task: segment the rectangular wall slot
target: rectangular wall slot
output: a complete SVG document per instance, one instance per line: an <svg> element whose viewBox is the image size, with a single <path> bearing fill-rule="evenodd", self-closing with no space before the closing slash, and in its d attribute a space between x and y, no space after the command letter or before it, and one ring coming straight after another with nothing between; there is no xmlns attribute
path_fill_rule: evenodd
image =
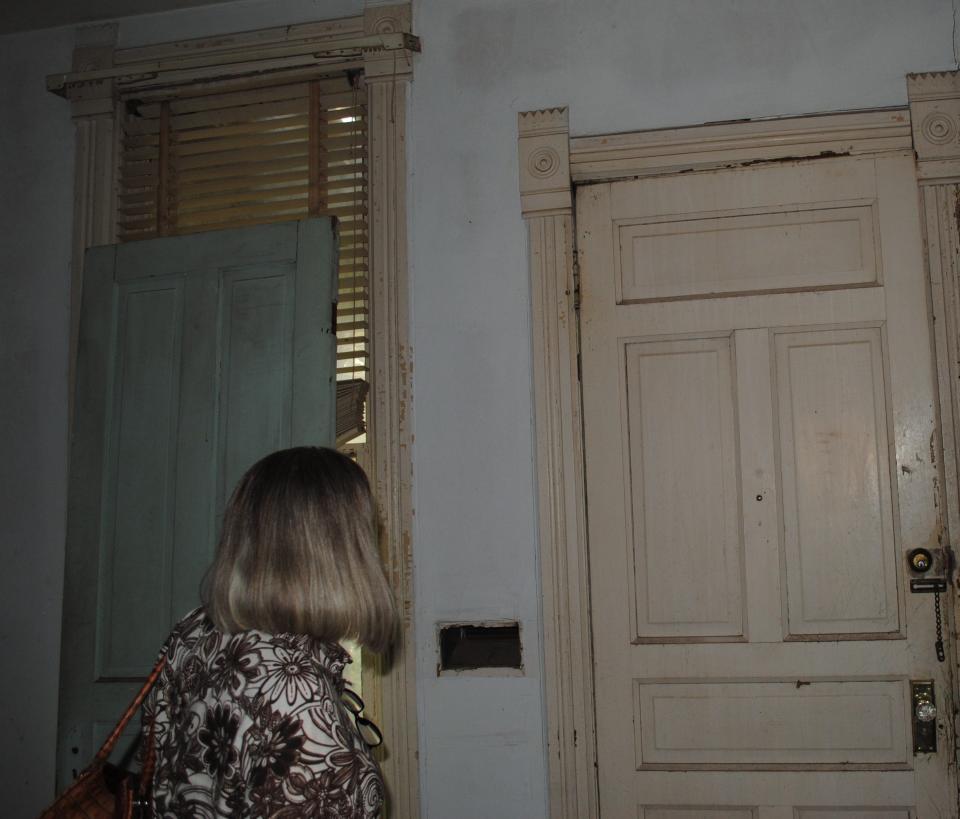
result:
<svg viewBox="0 0 960 819"><path fill-rule="evenodd" d="M439 629L439 639L440 659L438 671L481 671L485 669L522 669L522 654L519 623L515 622L493 624L485 623L460 623L441 625Z"/></svg>

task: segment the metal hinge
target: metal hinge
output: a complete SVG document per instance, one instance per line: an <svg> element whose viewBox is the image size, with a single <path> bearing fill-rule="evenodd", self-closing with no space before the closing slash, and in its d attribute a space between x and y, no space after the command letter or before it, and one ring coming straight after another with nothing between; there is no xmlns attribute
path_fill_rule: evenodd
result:
<svg viewBox="0 0 960 819"><path fill-rule="evenodd" d="M952 739L954 750L955 763L960 767L960 741L957 740L960 738L960 714L954 714L954 731Z"/></svg>
<svg viewBox="0 0 960 819"><path fill-rule="evenodd" d="M576 334L577 344L576 361L578 382L582 383L582 359L580 345L580 338L579 325L581 302L580 275L580 270L576 252L574 252L572 267L572 278L573 282L572 301L575 320L577 324L577 330Z"/></svg>
<svg viewBox="0 0 960 819"><path fill-rule="evenodd" d="M579 264L575 253L572 267L573 289L573 307L575 312L579 317L581 302L580 273Z"/></svg>

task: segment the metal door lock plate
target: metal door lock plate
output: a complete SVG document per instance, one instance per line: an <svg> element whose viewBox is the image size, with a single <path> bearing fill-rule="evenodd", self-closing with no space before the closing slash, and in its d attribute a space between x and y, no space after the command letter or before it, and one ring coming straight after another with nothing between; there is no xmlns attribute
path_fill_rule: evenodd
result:
<svg viewBox="0 0 960 819"><path fill-rule="evenodd" d="M937 752L937 713L933 681L910 681L913 736L913 751L914 755Z"/></svg>
<svg viewBox="0 0 960 819"><path fill-rule="evenodd" d="M930 578L925 577L921 578L912 578L910 581L910 589L912 593L933 593L937 594L946 592L947 588L947 584L945 578Z"/></svg>

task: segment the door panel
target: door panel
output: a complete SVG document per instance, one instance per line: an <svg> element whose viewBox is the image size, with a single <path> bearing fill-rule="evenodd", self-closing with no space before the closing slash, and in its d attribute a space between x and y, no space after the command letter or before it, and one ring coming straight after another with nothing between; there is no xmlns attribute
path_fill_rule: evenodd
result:
<svg viewBox="0 0 960 819"><path fill-rule="evenodd" d="M581 276L582 376L601 811L604 817L743 816L782 819L810 816L880 819L957 814L949 719L938 720L940 754L913 756L909 680L934 680L941 715L952 713L949 667L935 661L932 596L909 593L904 554L914 546L937 546L942 528L938 512L934 376L912 156L892 155L779 163L585 186L577 192L578 246Z"/></svg>
<svg viewBox="0 0 960 819"><path fill-rule="evenodd" d="M222 509L239 476L263 453L279 449L290 436L291 364L290 348L294 286L286 270L267 269L260 275L251 278L248 273L231 271L224 279L221 312L224 328L222 341L223 359L219 398L221 417L217 438L217 460L220 465L217 504Z"/></svg>
<svg viewBox="0 0 960 819"><path fill-rule="evenodd" d="M222 507L240 474L259 457L278 448L297 444L334 445L335 347L332 304L336 297L336 243L331 219L318 219L90 249L86 258L74 432L71 454L57 783L62 787L88 762L148 672L174 621L199 604L199 582L212 556Z"/></svg>
<svg viewBox="0 0 960 819"><path fill-rule="evenodd" d="M854 204L843 207L807 206L781 210L765 208L715 213L708 218L694 218L690 215L649 218L643 221L625 220L617 223L620 244L621 302L800 289L873 284L879 281L875 255L874 211L870 204Z"/></svg>
<svg viewBox="0 0 960 819"><path fill-rule="evenodd" d="M775 333L778 434L782 492L788 635L830 639L833 635L889 633L899 631L897 577L899 565L894 542L894 497L891 484L886 379L880 326L857 329Z"/></svg>
<svg viewBox="0 0 960 819"><path fill-rule="evenodd" d="M639 819L756 819L757 814L755 810L747 809L699 808L667 807L647 807L640 810Z"/></svg>
<svg viewBox="0 0 960 819"><path fill-rule="evenodd" d="M850 810L844 809L837 810L817 808L813 809L798 809L795 813L796 819L909 819L909 811L904 809L897 810L871 809Z"/></svg>
<svg viewBox="0 0 960 819"><path fill-rule="evenodd" d="M637 730L637 769L737 769L743 766L770 768L784 764L792 767L874 765L905 767L908 756L909 714L901 681L817 680L754 682L748 678L721 682L636 680L634 719Z"/></svg>
<svg viewBox="0 0 960 819"><path fill-rule="evenodd" d="M162 281L120 283L117 288L116 326L114 368L108 384L113 396L106 422L108 433L100 560L100 604L97 611L97 678L129 678L141 675L155 653L150 646L159 638L153 613L169 601L174 510L175 461L173 457L178 428L178 374L183 326L183 283L169 279ZM152 583L137 582L140 576L152 578Z"/></svg>
<svg viewBox="0 0 960 819"><path fill-rule="evenodd" d="M742 549L739 520L739 482L736 446L734 375L730 337L625 343L626 430L631 492L630 502L637 625L634 631L636 641L676 638L725 637L733 639L743 636ZM676 572L677 565L700 567L696 574Z"/></svg>

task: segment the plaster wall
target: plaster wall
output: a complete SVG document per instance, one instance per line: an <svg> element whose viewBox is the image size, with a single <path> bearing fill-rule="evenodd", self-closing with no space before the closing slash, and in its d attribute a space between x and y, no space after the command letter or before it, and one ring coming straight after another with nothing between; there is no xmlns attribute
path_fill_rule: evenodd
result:
<svg viewBox="0 0 960 819"><path fill-rule="evenodd" d="M73 148L72 125L61 101L45 92L44 75L47 65L60 63L72 48L73 34L68 30L0 38L0 659L0 790L9 801L4 813L11 817L34 816L51 791L55 744L66 487L67 326L69 311L69 266L72 211Z"/></svg>
<svg viewBox="0 0 960 819"><path fill-rule="evenodd" d="M527 244L517 194L516 111L568 104L574 135L692 124L706 121L905 104L905 72L953 68L951 0L415 0L415 31L423 38L424 52L417 60L409 117L411 306L414 353L416 610L423 817L430 819L546 816L546 777L534 488ZM0 791L19 794L6 815L31 817L50 796L55 731L66 476L67 319L72 178L72 128L66 103L44 92L43 75L69 66L73 34L64 28L0 37L0 466L0 656ZM359 13L361 0L243 0L120 21L120 45L133 45ZM525 677L436 677L436 622L463 619L518 619L524 636Z"/></svg>
<svg viewBox="0 0 960 819"><path fill-rule="evenodd" d="M0 36L0 479L0 764L0 793L4 793L3 817L32 819L53 797L67 484L67 394L69 299L72 229L74 131L68 103L45 91L45 75L70 68L75 32L67 27ZM244 0L183 11L125 18L119 24L120 47L361 14L362 0Z"/></svg>
<svg viewBox="0 0 960 819"><path fill-rule="evenodd" d="M537 567L531 414L531 323L527 273L527 239L519 208L516 148L516 112L567 104L573 136L696 124L711 121L906 104L905 73L953 67L950 2L943 0L672 0L527 0L416 0L415 29L425 48L416 66L409 141L412 162L411 215L416 432L416 540L421 758L425 818L545 817L545 755L543 750ZM449 679L436 677L433 625L437 620L517 617L524 628L528 676L517 679Z"/></svg>

